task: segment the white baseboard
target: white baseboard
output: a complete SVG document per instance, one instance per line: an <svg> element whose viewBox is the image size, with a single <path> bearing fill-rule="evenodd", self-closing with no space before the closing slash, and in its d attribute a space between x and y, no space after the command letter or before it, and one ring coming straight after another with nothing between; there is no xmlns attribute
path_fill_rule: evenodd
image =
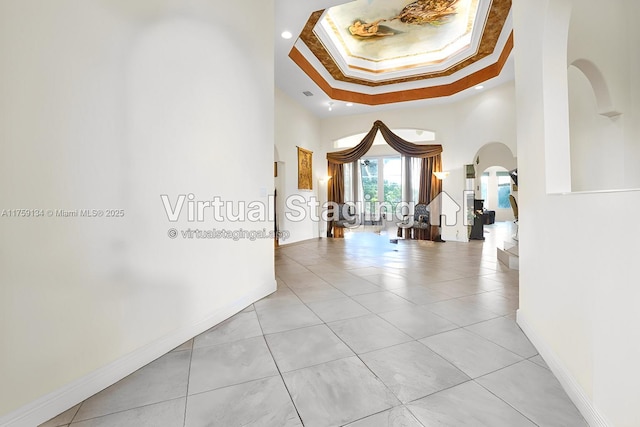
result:
<svg viewBox="0 0 640 427"><path fill-rule="evenodd" d="M34 427L54 417L120 380L187 341L241 311L251 304L275 291L277 286L274 280L274 284L267 284L238 300L226 307L211 314L201 321L180 329L129 354L118 359L99 369L0 418L0 427Z"/></svg>
<svg viewBox="0 0 640 427"><path fill-rule="evenodd" d="M527 321L525 315L519 310L517 310L517 323L537 350L558 380L568 396L591 427L612 427L612 424L607 421L603 414L601 414L579 384L547 344L537 335L535 331Z"/></svg>

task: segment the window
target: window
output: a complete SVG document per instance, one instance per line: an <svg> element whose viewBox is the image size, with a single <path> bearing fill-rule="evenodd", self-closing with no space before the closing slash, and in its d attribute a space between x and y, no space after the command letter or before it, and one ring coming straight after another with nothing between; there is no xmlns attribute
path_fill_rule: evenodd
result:
<svg viewBox="0 0 640 427"><path fill-rule="evenodd" d="M361 171L361 176L364 200L373 202L378 201L378 159L363 159L360 161Z"/></svg>
<svg viewBox="0 0 640 427"><path fill-rule="evenodd" d="M480 182L480 196L484 201L484 207L489 210L502 209L511 209L509 197L511 193L511 186L512 180L508 171L503 167L495 166L489 168L481 175Z"/></svg>
<svg viewBox="0 0 640 427"><path fill-rule="evenodd" d="M363 208L365 216L365 220L378 220L382 212L394 212L397 204L402 201L402 161L400 156L391 156L387 157L364 157L359 161L360 169L360 174L362 189L360 199L363 203ZM345 177L345 186L348 183Z"/></svg>
<svg viewBox="0 0 640 427"><path fill-rule="evenodd" d="M391 158L384 158L383 162L383 200L390 203L394 206L402 201L402 191L401 186L402 178L401 157L393 157Z"/></svg>
<svg viewBox="0 0 640 427"><path fill-rule="evenodd" d="M421 163L422 159L418 158L411 158L409 182L410 182L411 194L412 199L408 201L418 203L419 199L420 177L421 167Z"/></svg>
<svg viewBox="0 0 640 427"><path fill-rule="evenodd" d="M498 209L508 209L511 207L509 197L511 193L511 178L508 172L498 171L496 173L497 178L498 192Z"/></svg>
<svg viewBox="0 0 640 427"><path fill-rule="evenodd" d="M352 183L353 179L353 163L348 163L343 165L344 185L344 202L355 202L354 198L353 185Z"/></svg>
<svg viewBox="0 0 640 427"><path fill-rule="evenodd" d="M481 177L481 198L482 200L483 198L485 207L489 205L488 195L489 179L490 173L488 172L484 172Z"/></svg>
<svg viewBox="0 0 640 427"><path fill-rule="evenodd" d="M378 196L378 159L372 158L364 158L360 160L360 166L362 189L362 197L364 201L364 208L365 218L371 218L371 214L376 211L374 204L379 201Z"/></svg>

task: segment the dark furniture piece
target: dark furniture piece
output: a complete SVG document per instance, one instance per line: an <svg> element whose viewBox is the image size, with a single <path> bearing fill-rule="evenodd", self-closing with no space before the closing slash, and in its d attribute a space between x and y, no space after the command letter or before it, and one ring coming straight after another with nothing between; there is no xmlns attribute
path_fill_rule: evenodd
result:
<svg viewBox="0 0 640 427"><path fill-rule="evenodd" d="M488 225L496 223L495 222L496 211L485 210L483 210L483 215L482 213L483 221L484 225Z"/></svg>
<svg viewBox="0 0 640 427"><path fill-rule="evenodd" d="M354 206L346 204L337 204L338 214L338 219L334 221L333 228L333 237L338 238L344 237L344 228L356 227L359 225L354 210Z"/></svg>
<svg viewBox="0 0 640 427"><path fill-rule="evenodd" d="M402 222L397 223L398 229L398 237L426 240L430 239L430 233L431 227L429 221L429 212L426 204L416 204L414 208L414 213L412 218L410 215L405 215Z"/></svg>
<svg viewBox="0 0 640 427"><path fill-rule="evenodd" d="M471 231L469 238L471 240L484 240L484 232L483 228L484 224L483 211L483 207L484 199L474 199L474 219Z"/></svg>

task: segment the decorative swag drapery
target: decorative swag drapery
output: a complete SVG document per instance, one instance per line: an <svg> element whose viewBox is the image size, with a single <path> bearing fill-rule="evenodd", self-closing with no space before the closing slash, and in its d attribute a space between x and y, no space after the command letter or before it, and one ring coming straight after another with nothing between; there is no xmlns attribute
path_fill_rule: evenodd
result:
<svg viewBox="0 0 640 427"><path fill-rule="evenodd" d="M376 120L371 129L359 144L352 148L335 152L327 153L328 167L328 175L332 177L328 189L328 202L344 203L344 176L343 165L357 161L367 153L373 144L376 135L378 130L390 146L403 155L422 159L419 187L419 198L418 203L429 203L441 192L442 186L441 181L434 176L433 172L441 171L442 164L441 155L443 150L441 145L417 145L403 139L393 133L383 122ZM435 236L431 232L425 238L434 240L440 236ZM332 221L329 225L328 235L331 235L333 227Z"/></svg>

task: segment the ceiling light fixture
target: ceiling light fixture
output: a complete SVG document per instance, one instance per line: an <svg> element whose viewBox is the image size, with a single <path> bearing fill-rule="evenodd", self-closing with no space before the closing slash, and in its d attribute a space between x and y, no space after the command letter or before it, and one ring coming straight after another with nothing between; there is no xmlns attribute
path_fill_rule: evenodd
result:
<svg viewBox="0 0 640 427"><path fill-rule="evenodd" d="M347 105L345 106L349 107L353 106L353 103L349 103L351 102L345 104Z"/></svg>
<svg viewBox="0 0 640 427"><path fill-rule="evenodd" d="M291 32L287 31L283 31L281 34L281 36L283 39L287 39L287 40L292 38L293 36Z"/></svg>
<svg viewBox="0 0 640 427"><path fill-rule="evenodd" d="M480 90L484 88L484 86L482 85L479 85L475 86L476 91L477 90Z"/></svg>

